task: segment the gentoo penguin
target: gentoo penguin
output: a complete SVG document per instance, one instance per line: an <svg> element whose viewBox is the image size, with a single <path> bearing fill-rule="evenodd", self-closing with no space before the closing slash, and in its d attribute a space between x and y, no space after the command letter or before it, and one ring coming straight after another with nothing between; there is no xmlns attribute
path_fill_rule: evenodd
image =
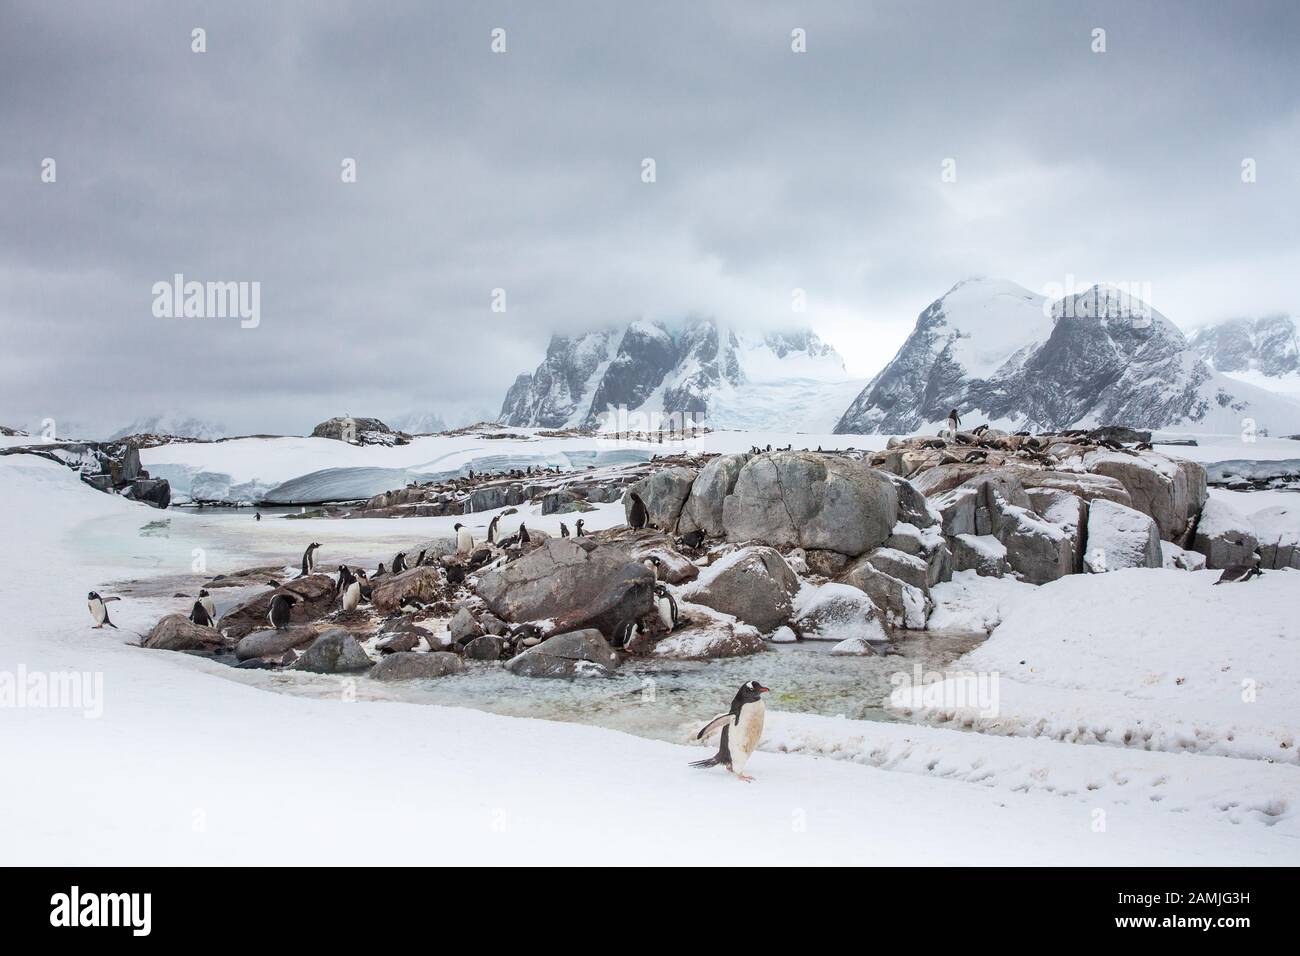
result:
<svg viewBox="0 0 1300 956"><path fill-rule="evenodd" d="M1254 577L1263 575L1263 571L1256 565L1231 565L1224 569L1219 579L1214 584L1246 582Z"/></svg>
<svg viewBox="0 0 1300 956"><path fill-rule="evenodd" d="M648 523L648 509L638 492L630 492L631 507L627 519L628 527L635 529L644 529Z"/></svg>
<svg viewBox="0 0 1300 956"><path fill-rule="evenodd" d="M699 547L703 542L705 535L703 529L696 529L679 537L679 543L687 548L694 549Z"/></svg>
<svg viewBox="0 0 1300 956"><path fill-rule="evenodd" d="M314 573L315 563L315 552L321 545L318 543L310 543L304 553L301 564L300 578Z"/></svg>
<svg viewBox="0 0 1300 956"><path fill-rule="evenodd" d="M338 575L335 586L335 592L336 596L341 595L346 589L349 584L356 579L351 570L345 565L340 565L338 569Z"/></svg>
<svg viewBox="0 0 1300 956"><path fill-rule="evenodd" d="M518 541L520 546L529 544L531 540L529 533L524 524L521 522L518 533Z"/></svg>
<svg viewBox="0 0 1300 956"><path fill-rule="evenodd" d="M560 522L560 534L561 538L570 538L570 532L567 526L564 522Z"/></svg>
<svg viewBox="0 0 1300 956"><path fill-rule="evenodd" d="M416 568L424 565L427 553L427 548L423 549L422 548L415 564Z"/></svg>
<svg viewBox="0 0 1300 956"><path fill-rule="evenodd" d="M677 627L679 616L678 607L674 597L663 584L655 584L654 589L654 600L659 617L665 628L671 631Z"/></svg>
<svg viewBox="0 0 1300 956"><path fill-rule="evenodd" d="M972 430L972 434L976 436L981 436L988 430L989 426L986 422L986 424L982 424L976 427Z"/></svg>
<svg viewBox="0 0 1300 956"><path fill-rule="evenodd" d="M453 586L457 586L464 583L466 576L466 571L464 565L458 562L454 562L446 565L446 573L448 584Z"/></svg>
<svg viewBox="0 0 1300 956"><path fill-rule="evenodd" d="M659 572L662 563L660 558L654 555L650 555L643 559L643 565L652 572L656 581L658 580Z"/></svg>
<svg viewBox="0 0 1300 956"><path fill-rule="evenodd" d="M761 738L765 715L765 707L761 695L770 690L755 680L742 685L732 702L730 710L713 718L697 733L697 739L705 739L720 729L722 734L718 753L711 758L690 763L691 767L706 768L721 764L746 782L753 780L742 771Z"/></svg>
<svg viewBox="0 0 1300 956"><path fill-rule="evenodd" d="M360 586L360 599L366 601L370 600L373 592L373 588L364 569L358 569L356 573L356 578L357 582Z"/></svg>
<svg viewBox="0 0 1300 956"><path fill-rule="evenodd" d="M298 600L297 596L286 592L282 592L274 595L271 601L267 619L275 630L282 630L288 625L293 604Z"/></svg>
<svg viewBox="0 0 1300 956"><path fill-rule="evenodd" d="M391 574L399 574L406 570L405 552L398 552L394 557L391 570Z"/></svg>
<svg viewBox="0 0 1300 956"><path fill-rule="evenodd" d="M362 599L362 585L360 580L354 578L348 585L344 591L342 597L342 607L345 612L350 612L356 610Z"/></svg>
<svg viewBox="0 0 1300 956"><path fill-rule="evenodd" d="M575 524L575 530L576 537L582 537L586 535L584 528L585 523L584 519L578 519Z"/></svg>
<svg viewBox="0 0 1300 956"><path fill-rule="evenodd" d="M88 595L88 607L96 628L101 628L106 625L116 629L116 625L110 620L106 606L106 602L121 600L116 597L102 598L97 592L91 591Z"/></svg>
<svg viewBox="0 0 1300 956"><path fill-rule="evenodd" d="M640 631L640 622L634 618L629 618L619 623L615 628L611 637L611 646L618 648L626 648Z"/></svg>
<svg viewBox="0 0 1300 956"><path fill-rule="evenodd" d="M215 608L214 603L209 593L206 589L201 589L198 598L208 616L212 621L216 621Z"/></svg>
<svg viewBox="0 0 1300 956"><path fill-rule="evenodd" d="M256 512L255 515L255 520L259 522L262 520L262 516L261 516L260 512Z"/></svg>
<svg viewBox="0 0 1300 956"><path fill-rule="evenodd" d="M189 619L195 625L206 627L213 627L213 619L205 607L202 600L196 600L193 605Z"/></svg>
<svg viewBox="0 0 1300 956"><path fill-rule="evenodd" d="M960 424L960 417L956 408L952 408L947 419L947 429L951 436L955 437L958 431Z"/></svg>
<svg viewBox="0 0 1300 956"><path fill-rule="evenodd" d="M497 530L501 515L498 514L492 518L489 524L487 532L487 542L490 544L497 544Z"/></svg>
<svg viewBox="0 0 1300 956"><path fill-rule="evenodd" d="M453 528L457 536L457 549L458 553L468 553L473 550L473 538L468 528L459 523L455 523Z"/></svg>

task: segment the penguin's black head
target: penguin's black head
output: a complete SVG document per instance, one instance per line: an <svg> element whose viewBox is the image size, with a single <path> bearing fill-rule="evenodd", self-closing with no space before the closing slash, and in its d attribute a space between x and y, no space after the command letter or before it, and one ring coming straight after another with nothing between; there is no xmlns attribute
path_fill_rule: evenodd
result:
<svg viewBox="0 0 1300 956"><path fill-rule="evenodd" d="M464 526L460 523L456 523L452 526L454 531L458 531Z"/></svg>
<svg viewBox="0 0 1300 956"><path fill-rule="evenodd" d="M753 680L742 685L739 691L739 695L744 702L755 702L761 699L761 694L768 692L770 689L764 686L758 680Z"/></svg>
<svg viewBox="0 0 1300 956"><path fill-rule="evenodd" d="M205 589L201 589L199 593L200 598L209 596L209 592Z"/></svg>
<svg viewBox="0 0 1300 956"><path fill-rule="evenodd" d="M99 593L92 591L88 593L88 600L96 600L100 598Z"/></svg>
<svg viewBox="0 0 1300 956"><path fill-rule="evenodd" d="M320 543L314 542L309 545L310 550L318 549L321 545Z"/></svg>

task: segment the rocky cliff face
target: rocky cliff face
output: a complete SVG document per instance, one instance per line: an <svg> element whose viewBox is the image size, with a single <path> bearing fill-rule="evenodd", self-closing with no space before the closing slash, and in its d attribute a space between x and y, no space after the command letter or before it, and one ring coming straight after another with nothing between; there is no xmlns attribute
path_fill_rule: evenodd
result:
<svg viewBox="0 0 1300 956"><path fill-rule="evenodd" d="M553 336L544 361L532 375L519 375L504 399L500 421L515 427L600 427L611 409L671 414L688 413L717 427L766 427L802 430L828 429L832 422L824 409L842 407L845 382L853 386L836 351L806 329L756 336L744 336L712 320L695 319L674 326L638 321L621 331L605 330L575 338Z"/></svg>
<svg viewBox="0 0 1300 956"><path fill-rule="evenodd" d="M1190 339L1190 347L1219 372L1257 372L1265 376L1278 377L1300 373L1300 333L1293 318L1287 315L1277 315L1256 319L1234 319L1199 329Z"/></svg>
<svg viewBox="0 0 1300 956"><path fill-rule="evenodd" d="M939 427L953 406L959 409L967 426L989 421L1011 429L1050 430L1116 423L1134 427L1236 432L1249 417L1260 427L1286 431L1300 425L1300 404L1220 375L1193 350L1180 330L1159 313L1124 293L1099 287L1050 303L1011 282L974 278L959 284L921 313L915 329L893 360L870 382L837 423L836 432L905 434Z"/></svg>

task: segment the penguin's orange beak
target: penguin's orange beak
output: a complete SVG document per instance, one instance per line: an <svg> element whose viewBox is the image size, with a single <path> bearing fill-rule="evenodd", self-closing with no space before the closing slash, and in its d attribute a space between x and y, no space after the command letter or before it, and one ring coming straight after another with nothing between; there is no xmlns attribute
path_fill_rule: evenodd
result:
<svg viewBox="0 0 1300 956"><path fill-rule="evenodd" d="M760 693L768 692L771 690L768 688L760 685L757 689Z"/></svg>

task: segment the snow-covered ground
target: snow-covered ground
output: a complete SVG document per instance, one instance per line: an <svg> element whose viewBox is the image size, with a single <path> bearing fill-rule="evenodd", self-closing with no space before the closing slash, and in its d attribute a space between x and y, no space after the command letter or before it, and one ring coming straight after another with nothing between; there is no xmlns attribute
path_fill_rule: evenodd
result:
<svg viewBox="0 0 1300 956"><path fill-rule="evenodd" d="M1000 705L1021 730L990 728L998 735L771 711L767 740L748 768L759 780L748 787L719 772L687 769L700 749L596 727L353 696L345 678L320 677L317 697L276 693L276 675L252 675L188 655L141 650L125 643L156 621L163 598L131 597L109 606L120 631L91 629L85 592L130 580L143 596L188 573L198 547L213 571L296 556L308 540L322 541L334 555L376 553L445 531L452 519L252 521L251 516L164 513L89 489L67 468L28 456L0 458L0 607L0 684L22 674L86 673L102 681L102 694L61 708L0 706L0 747L22 780L0 794L0 842L10 863L775 863L1297 864L1300 860L1294 817L1300 770L1283 742L1294 735L1297 670L1295 604L1300 573L1274 573L1241 588L1213 587L1211 573L1137 571L1073 578L1026 592L978 595L983 585L958 579L942 603L956 622L1006 617L971 665L1003 671ZM204 455L240 442L163 448L196 464L254 476L297 473L312 445L287 445L282 457ZM841 447L855 439L721 433L701 440L728 452L759 444ZM354 454L418 463L441 453L436 446L360 450L332 442L320 462ZM1134 724L1153 731L1138 747L1096 746L1094 730ZM587 515L593 527L622 520L616 504ZM1236 703L1247 677L1256 680L1255 704ZM716 714L736 689L719 685ZM559 440L537 444L547 455L560 451Z"/></svg>

